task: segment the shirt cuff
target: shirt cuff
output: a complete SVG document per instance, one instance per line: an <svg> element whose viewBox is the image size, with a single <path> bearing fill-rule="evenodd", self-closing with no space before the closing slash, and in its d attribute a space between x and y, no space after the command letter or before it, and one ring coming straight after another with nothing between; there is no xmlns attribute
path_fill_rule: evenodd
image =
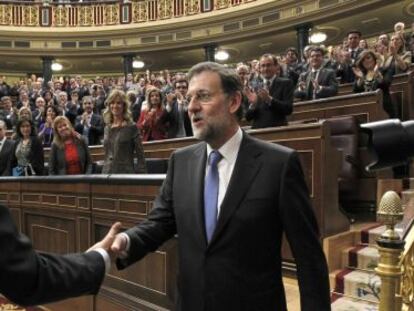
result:
<svg viewBox="0 0 414 311"><path fill-rule="evenodd" d="M126 258L128 255L128 251L129 253L131 243L130 238L127 233L122 232L118 234L125 238L126 242L126 247L125 252L121 253L121 255L119 257L122 259Z"/></svg>
<svg viewBox="0 0 414 311"><path fill-rule="evenodd" d="M96 248L98 249L90 250L93 251L98 252L103 257L105 265L105 272L106 274L109 273L111 266L111 261L110 257L108 253L105 249L101 248Z"/></svg>

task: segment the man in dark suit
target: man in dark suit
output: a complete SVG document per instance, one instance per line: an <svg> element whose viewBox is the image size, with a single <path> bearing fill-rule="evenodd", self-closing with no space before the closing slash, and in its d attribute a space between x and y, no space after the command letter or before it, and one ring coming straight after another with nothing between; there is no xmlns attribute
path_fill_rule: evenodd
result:
<svg viewBox="0 0 414 311"><path fill-rule="evenodd" d="M82 135L85 139L89 146L101 144L101 138L103 134L104 130L104 123L101 116L93 112L94 108L94 99L90 96L84 96L82 100L83 104L83 114L77 117L75 125L75 130Z"/></svg>
<svg viewBox="0 0 414 311"><path fill-rule="evenodd" d="M341 52L345 55L343 55L342 60L338 67L337 71L337 75L340 79L341 83L350 83L355 81L354 67L357 60L359 56L364 49L360 48L359 45L362 35L360 31L356 30L350 30L347 35L347 49Z"/></svg>
<svg viewBox="0 0 414 311"><path fill-rule="evenodd" d="M299 80L297 89L294 94L294 96L303 100L309 100L334 96L338 93L338 83L336 79L335 72L332 70L327 68L323 68L322 63L323 65L324 50L319 47L314 47L310 53L310 67L311 67L309 71L301 74Z"/></svg>
<svg viewBox="0 0 414 311"><path fill-rule="evenodd" d="M97 294L104 277L110 266L110 259L107 251L120 227L120 223L114 224L109 232L102 241L97 243L85 253L70 254L64 255L41 254L34 251L28 238L19 233L7 208L0 205L0 293L16 303L23 305L35 305L87 294Z"/></svg>
<svg viewBox="0 0 414 311"><path fill-rule="evenodd" d="M252 121L252 128L261 128L286 125L287 121L286 117L292 113L293 105L293 97L294 85L290 79L277 77L277 71L280 70L277 58L271 54L264 54L260 60L260 71L262 80L255 85L253 84L253 90L245 92L245 93L249 100L250 105L245 115L246 121Z"/></svg>
<svg viewBox="0 0 414 311"><path fill-rule="evenodd" d="M192 136L191 122L188 116L187 109L187 103L185 98L188 88L188 81L184 79L174 81L174 91L167 94L166 97L166 107L167 113L164 120L168 122L168 128L167 132L168 138L179 138L183 137Z"/></svg>
<svg viewBox="0 0 414 311"><path fill-rule="evenodd" d="M154 203L154 207L147 220L117 236L110 250L119 254L118 267L122 269L137 261L178 233L179 266L177 311L216 311L287 310L281 274L281 253L282 233L286 234L297 264L301 299L301 311L330 310L329 285L326 261L319 241L318 228L309 200L309 196L298 156L293 150L277 145L254 139L240 129L237 114L240 108L242 86L235 71L215 63L206 62L195 65L189 72L188 109L195 137L203 142L178 150L171 155L166 178Z"/></svg>
<svg viewBox="0 0 414 311"><path fill-rule="evenodd" d="M0 176L10 176L11 174L11 169L9 164L12 156L13 145L13 141L8 139L7 140L6 133L7 127L5 122L2 120L0 120Z"/></svg>

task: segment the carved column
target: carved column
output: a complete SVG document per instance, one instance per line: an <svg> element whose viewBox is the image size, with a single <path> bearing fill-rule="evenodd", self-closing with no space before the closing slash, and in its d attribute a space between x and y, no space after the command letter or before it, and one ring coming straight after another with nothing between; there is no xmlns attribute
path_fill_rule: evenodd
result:
<svg viewBox="0 0 414 311"><path fill-rule="evenodd" d="M215 53L217 48L217 44L213 43L209 44L204 46L205 54L205 61L215 62Z"/></svg>
<svg viewBox="0 0 414 311"><path fill-rule="evenodd" d="M135 54L127 54L123 55L123 64L125 79L129 73L133 74L133 60L135 56Z"/></svg>
<svg viewBox="0 0 414 311"><path fill-rule="evenodd" d="M309 44L309 40L310 32L312 25L313 24L307 23L305 24L303 24L296 27L297 37L297 47L299 54L300 58L303 59L303 50L305 46Z"/></svg>
<svg viewBox="0 0 414 311"><path fill-rule="evenodd" d="M43 87L46 88L48 83L52 78L52 70L51 65L52 67L52 62L54 58L50 56L44 56L46 57L42 57L42 67L43 83Z"/></svg>

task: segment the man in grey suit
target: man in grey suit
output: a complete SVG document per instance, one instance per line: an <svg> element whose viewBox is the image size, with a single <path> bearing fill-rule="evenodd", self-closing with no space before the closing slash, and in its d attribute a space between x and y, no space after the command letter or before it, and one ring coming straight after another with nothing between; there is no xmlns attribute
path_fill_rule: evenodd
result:
<svg viewBox="0 0 414 311"><path fill-rule="evenodd" d="M324 50L319 47L311 48L310 55L310 69L300 75L297 88L294 94L294 96L303 100L309 100L329 97L337 95L338 91L338 84L335 73L333 70L327 68L323 68L323 62Z"/></svg>
<svg viewBox="0 0 414 311"><path fill-rule="evenodd" d="M237 111L241 109L242 85L235 71L219 64L207 62L195 65L189 72L188 109L195 137L203 142L176 151L171 156L166 178L154 203L154 207L147 220L116 236L111 249L121 257L116 261L119 268L125 268L156 249L167 240L178 233L179 266L177 311L216 311L287 310L282 280L281 263L282 233L286 234L296 261L301 300L301 310L330 310L329 286L326 261L319 241L318 228L312 209L298 156L294 150L252 138L241 130L238 124Z"/></svg>
<svg viewBox="0 0 414 311"><path fill-rule="evenodd" d="M2 120L0 120L0 176L9 176L11 175L11 171L10 162L12 154L13 146L13 141L8 139L7 140L6 133L7 127L5 122Z"/></svg>

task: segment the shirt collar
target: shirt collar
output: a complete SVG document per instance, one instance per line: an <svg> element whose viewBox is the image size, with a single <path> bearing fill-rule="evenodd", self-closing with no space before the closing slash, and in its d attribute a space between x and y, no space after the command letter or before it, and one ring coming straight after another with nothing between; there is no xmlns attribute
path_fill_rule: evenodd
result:
<svg viewBox="0 0 414 311"><path fill-rule="evenodd" d="M218 150L224 159L230 163L232 163L236 161L237 156L241 143L243 135L241 128L239 127L235 134L222 146L218 149ZM213 150L210 145L207 144L207 158L209 155Z"/></svg>

